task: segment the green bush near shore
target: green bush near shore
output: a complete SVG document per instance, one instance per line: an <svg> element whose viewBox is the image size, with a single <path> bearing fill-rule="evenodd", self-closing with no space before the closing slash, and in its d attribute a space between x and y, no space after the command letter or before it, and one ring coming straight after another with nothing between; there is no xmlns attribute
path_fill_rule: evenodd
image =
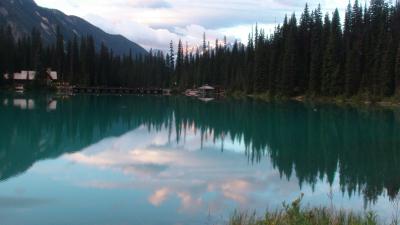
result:
<svg viewBox="0 0 400 225"><path fill-rule="evenodd" d="M235 212L231 217L227 225L380 225L377 215L373 212L369 212L362 214L358 214L351 212L333 210L333 208L317 208L303 209L301 206L302 197L290 204L284 204L283 209L272 212L266 212L263 217L257 217L255 213L251 213ZM394 219L390 225L398 225L398 219Z"/></svg>

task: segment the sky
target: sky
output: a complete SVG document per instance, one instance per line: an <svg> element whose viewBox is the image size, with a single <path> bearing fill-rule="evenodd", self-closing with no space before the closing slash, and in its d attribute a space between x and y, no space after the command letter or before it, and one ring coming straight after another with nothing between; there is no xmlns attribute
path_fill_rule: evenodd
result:
<svg viewBox="0 0 400 225"><path fill-rule="evenodd" d="M58 9L69 15L73 15L81 17L109 33L122 35L148 49L167 49L171 40L175 43L180 39L191 46L199 46L202 42L202 38L204 31L210 43L215 43L215 39L223 39L225 35L230 42L237 40L247 43L247 38L253 26L257 23L268 33L272 32L275 25L283 21L285 15L295 12L299 17L307 1L313 10L320 3L324 12L332 12L336 7L343 11L349 0L230 0L35 0L38 5L45 7Z"/></svg>

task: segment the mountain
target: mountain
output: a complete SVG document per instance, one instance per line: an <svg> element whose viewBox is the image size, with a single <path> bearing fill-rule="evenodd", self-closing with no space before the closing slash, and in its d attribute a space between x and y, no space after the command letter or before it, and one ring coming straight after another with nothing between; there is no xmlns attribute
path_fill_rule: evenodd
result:
<svg viewBox="0 0 400 225"><path fill-rule="evenodd" d="M128 54L131 49L134 54L147 54L146 50L137 44L120 35L115 35L109 34L79 17L67 15L58 10L44 8L39 6L32 0L0 0L0 26L11 26L15 38L20 38L29 34L33 28L39 29L46 44L55 43L57 26L59 26L66 40L71 40L75 35L78 37L89 35L93 36L97 49L103 43L114 51L115 54Z"/></svg>

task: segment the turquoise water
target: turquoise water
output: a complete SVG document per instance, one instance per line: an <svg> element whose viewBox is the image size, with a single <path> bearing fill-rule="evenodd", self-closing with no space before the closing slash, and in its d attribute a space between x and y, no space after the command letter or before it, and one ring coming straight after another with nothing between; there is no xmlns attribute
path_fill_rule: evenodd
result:
<svg viewBox="0 0 400 225"><path fill-rule="evenodd" d="M94 96L88 95L65 97L46 95L8 95L2 94L0 101L0 225L68 225L73 224L92 225L153 224L223 224L235 209L264 211L281 207L283 201L289 202L304 193L304 206L331 206L358 211L376 210L384 222L390 220L394 212L394 205L400 186L400 110L369 107L341 107L329 105L312 105L300 103L266 103L248 100L218 100L206 103L196 99L179 97L127 96Z"/></svg>

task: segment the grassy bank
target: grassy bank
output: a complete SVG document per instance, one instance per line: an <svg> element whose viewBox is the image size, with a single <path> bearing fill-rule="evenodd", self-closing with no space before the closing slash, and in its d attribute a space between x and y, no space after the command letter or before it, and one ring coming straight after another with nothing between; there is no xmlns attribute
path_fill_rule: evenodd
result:
<svg viewBox="0 0 400 225"><path fill-rule="evenodd" d="M374 212L369 212L362 214L358 214L351 212L333 210L333 207L329 208L302 208L301 203L302 197L290 204L284 204L282 209L272 212L266 212L263 217L257 217L255 213L250 214L241 212L235 212L228 222L228 225L379 225L383 224L379 222L378 217ZM389 225L398 225L400 221L395 216Z"/></svg>

